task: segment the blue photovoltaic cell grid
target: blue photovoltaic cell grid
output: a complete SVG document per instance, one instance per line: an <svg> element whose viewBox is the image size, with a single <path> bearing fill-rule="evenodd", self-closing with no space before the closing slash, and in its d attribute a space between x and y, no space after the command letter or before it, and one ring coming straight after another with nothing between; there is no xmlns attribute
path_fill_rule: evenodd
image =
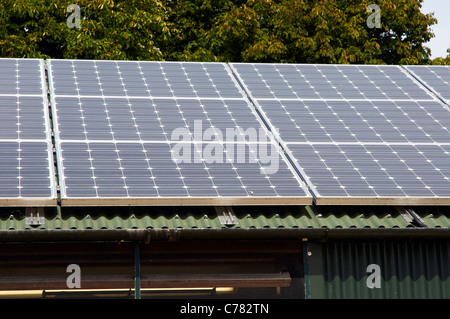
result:
<svg viewBox="0 0 450 319"><path fill-rule="evenodd" d="M0 202L5 205L19 206L23 204L27 205L26 200L32 198L35 206L56 204L55 178L53 172L52 148L48 114L48 107L43 60L33 59L0 59Z"/></svg>
<svg viewBox="0 0 450 319"><path fill-rule="evenodd" d="M400 67L396 66L245 64L232 64L232 69L270 126L278 130L280 140L313 190L317 199L328 197L351 198L450 198L450 154L450 110Z"/></svg>
<svg viewBox="0 0 450 319"><path fill-rule="evenodd" d="M46 114L44 110L46 103L42 96L23 96L19 95L15 96L4 96L0 95L0 139L4 140L5 139L15 140L20 139L30 139L45 140L48 136L48 131L46 121Z"/></svg>
<svg viewBox="0 0 450 319"><path fill-rule="evenodd" d="M32 95L41 96L47 93L43 91L43 82L45 82L45 76L41 67L43 60L31 59L10 59L2 58L0 61L0 95Z"/></svg>
<svg viewBox="0 0 450 319"><path fill-rule="evenodd" d="M325 65L303 64L299 65L291 64L254 64L239 63L231 65L245 84L246 88L253 98L258 99L366 99L374 100L379 99L419 99L432 100L432 96L403 72L398 66L348 65Z"/></svg>
<svg viewBox="0 0 450 319"><path fill-rule="evenodd" d="M17 199L24 198L36 198L35 205L40 206L39 198L51 198L55 196L53 192L53 176L50 176L49 159L49 150L48 143L35 141L25 142L3 141L0 144L0 202L5 198ZM20 201L16 201L15 207L19 205Z"/></svg>
<svg viewBox="0 0 450 319"><path fill-rule="evenodd" d="M450 104L450 66L405 66L405 68L411 72L423 83L431 89L443 99Z"/></svg>
<svg viewBox="0 0 450 319"><path fill-rule="evenodd" d="M170 97L174 98L185 97L214 98L241 98L241 94L236 84L231 80L224 64L218 63L198 63L154 62L149 63L141 62L119 61L115 62L107 61L83 61L61 60L50 60L52 67L52 75L53 93L57 95L67 95L127 97Z"/></svg>
<svg viewBox="0 0 450 319"><path fill-rule="evenodd" d="M288 143L301 142L360 143L445 143L449 142L450 122L450 112L437 101L389 101L315 100L298 101L286 100L271 101L267 100L258 101L259 105L274 126L278 128L283 140Z"/></svg>
<svg viewBox="0 0 450 319"><path fill-rule="evenodd" d="M184 128L192 130L195 128L195 121L199 121L205 128L214 127L225 133L227 128L241 127L245 130L252 128L258 128L260 124L256 118L248 109L247 101L243 99L224 100L218 99L163 99L159 98L151 99L143 99L131 98L127 99L109 98L102 99L89 97L56 97L55 102L58 112L58 130L59 138L63 140L128 140L133 141L137 140L152 141L170 140L173 131L178 128Z"/></svg>
<svg viewBox="0 0 450 319"><path fill-rule="evenodd" d="M244 163L229 163L225 161L213 163L203 162L195 163L175 163L171 157L172 144L164 143L73 143L62 142L61 148L63 158L66 193L67 197L80 197L84 198L101 197L189 197L215 197L219 196L246 197L250 195L266 197L286 196L299 197L299 184L286 164L281 160L277 172L273 174L261 174L259 164L255 164L248 161ZM248 145L245 149L245 157L254 156L248 152L256 149L256 145ZM193 153L195 147L191 145Z"/></svg>
<svg viewBox="0 0 450 319"><path fill-rule="evenodd" d="M450 152L450 145L398 145L368 144L364 145L352 144L314 144L310 145L304 144L289 144L289 148L306 175L321 196L344 197L351 196L374 197L403 197L407 196L416 197L449 197Z"/></svg>
<svg viewBox="0 0 450 319"><path fill-rule="evenodd" d="M293 173L273 143L260 132L265 132L238 85L224 63L213 63L86 61L49 60L49 73L58 155L60 166L61 191L63 199L98 198L100 204L108 204L103 199L114 198L132 199L201 198L265 198L273 199L294 198L312 201L298 177ZM227 148L227 144L212 144L207 141L227 141L229 131L237 136L232 150ZM173 156L177 146L186 145L177 155L189 153L190 162L175 161ZM270 170L271 165L277 164L276 171Z"/></svg>

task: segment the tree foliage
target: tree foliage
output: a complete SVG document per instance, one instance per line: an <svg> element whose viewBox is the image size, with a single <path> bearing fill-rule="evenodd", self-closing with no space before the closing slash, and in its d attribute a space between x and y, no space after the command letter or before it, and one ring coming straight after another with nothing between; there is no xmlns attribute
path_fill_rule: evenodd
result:
<svg viewBox="0 0 450 319"><path fill-rule="evenodd" d="M148 60L163 59L162 52L158 49L158 44L170 37L171 27L167 20L169 10L160 2L156 1L134 0L73 0L81 9L81 19L80 28L68 28L67 20L71 13L65 12L71 2L60 0L7 0L0 3L0 52L3 57L83 58L88 59L137 59Z"/></svg>
<svg viewBox="0 0 450 319"><path fill-rule="evenodd" d="M448 55L444 58L440 57L436 58L431 61L431 64L436 65L450 65L450 47L447 51Z"/></svg>
<svg viewBox="0 0 450 319"><path fill-rule="evenodd" d="M380 10L381 23L380 28L370 28L366 21L372 13L367 11L367 7L375 1L369 0L185 0L72 0L82 8L81 28L68 29L66 21L69 14L65 11L71 1L53 0L3 0L0 4L0 54L4 57L23 57L153 60L315 63L350 63L417 64L431 63L429 49L424 45L433 35L429 29L436 21L432 15L421 14L420 9L422 0L376 0Z"/></svg>

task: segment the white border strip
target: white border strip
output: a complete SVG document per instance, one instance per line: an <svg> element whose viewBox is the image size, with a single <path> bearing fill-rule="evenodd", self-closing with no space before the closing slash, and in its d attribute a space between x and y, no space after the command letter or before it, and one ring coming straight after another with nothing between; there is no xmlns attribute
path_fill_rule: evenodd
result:
<svg viewBox="0 0 450 319"><path fill-rule="evenodd" d="M67 207L88 206L182 206L186 205L195 206L226 206L249 205L264 205L312 205L312 197L254 197L249 196L247 197L160 197L146 198L142 197L118 198L105 197L97 198L89 198L85 197L81 198L61 198L61 206Z"/></svg>
<svg viewBox="0 0 450 319"><path fill-rule="evenodd" d="M55 203L56 205L57 191L57 185L55 173L54 160L53 153L52 132L50 120L50 116L48 96L47 82L45 72L45 62L42 58L40 61L41 77L42 96L44 103L45 127L46 127L48 154L48 161L50 178L50 182L52 198L55 198Z"/></svg>
<svg viewBox="0 0 450 319"><path fill-rule="evenodd" d="M49 89L51 110L52 114L53 130L55 142L56 158L56 164L58 175L58 179L60 191L60 195L62 198L65 194L65 181L63 173L62 153L58 142L60 139L60 135L58 118L56 108L56 104L54 92L53 78L52 69L52 63L51 65L52 59L47 60L47 77Z"/></svg>

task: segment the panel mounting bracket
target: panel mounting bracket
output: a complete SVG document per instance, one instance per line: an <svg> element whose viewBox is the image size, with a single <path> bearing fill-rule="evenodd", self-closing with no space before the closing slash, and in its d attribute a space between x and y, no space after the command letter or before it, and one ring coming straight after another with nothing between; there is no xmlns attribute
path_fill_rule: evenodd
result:
<svg viewBox="0 0 450 319"><path fill-rule="evenodd" d="M33 207L27 207L25 213L25 222L27 225L36 226L45 224L44 208L42 207L37 207L39 208Z"/></svg>
<svg viewBox="0 0 450 319"><path fill-rule="evenodd" d="M419 216L415 213L413 209L409 208L401 207L396 206L395 208L399 213L407 222L412 224L418 227L427 227L427 226Z"/></svg>
<svg viewBox="0 0 450 319"><path fill-rule="evenodd" d="M229 226L233 226L238 224L238 222L237 218L234 213L232 207L228 206L215 206L215 209L217 214L219 218L220 223L223 225Z"/></svg>

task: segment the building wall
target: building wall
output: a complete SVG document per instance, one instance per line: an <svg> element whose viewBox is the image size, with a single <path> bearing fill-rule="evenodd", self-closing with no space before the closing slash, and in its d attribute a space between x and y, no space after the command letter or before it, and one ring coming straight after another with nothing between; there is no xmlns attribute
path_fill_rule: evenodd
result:
<svg viewBox="0 0 450 319"><path fill-rule="evenodd" d="M12 242L0 243L0 298L11 296L17 291L45 291L32 297L91 298L95 293L83 290L96 290L95 295L108 297L114 292L117 298L131 298L134 290L141 289L141 298L201 298L304 299L304 287L302 249L301 243L293 240L191 240L187 241L113 242L94 241L90 242L36 242L18 243ZM71 280L73 270L68 271L68 265L78 266L78 280ZM79 287L73 287L67 283L78 281Z"/></svg>
<svg viewBox="0 0 450 319"><path fill-rule="evenodd" d="M446 240L374 240L356 239L350 240L328 241L324 243L308 243L304 254L305 262L305 284L306 298L398 298L402 299L415 298L450 298L450 242ZM377 283L377 270L379 270L379 279ZM376 265L369 269L368 265ZM375 286L379 282L379 289Z"/></svg>

